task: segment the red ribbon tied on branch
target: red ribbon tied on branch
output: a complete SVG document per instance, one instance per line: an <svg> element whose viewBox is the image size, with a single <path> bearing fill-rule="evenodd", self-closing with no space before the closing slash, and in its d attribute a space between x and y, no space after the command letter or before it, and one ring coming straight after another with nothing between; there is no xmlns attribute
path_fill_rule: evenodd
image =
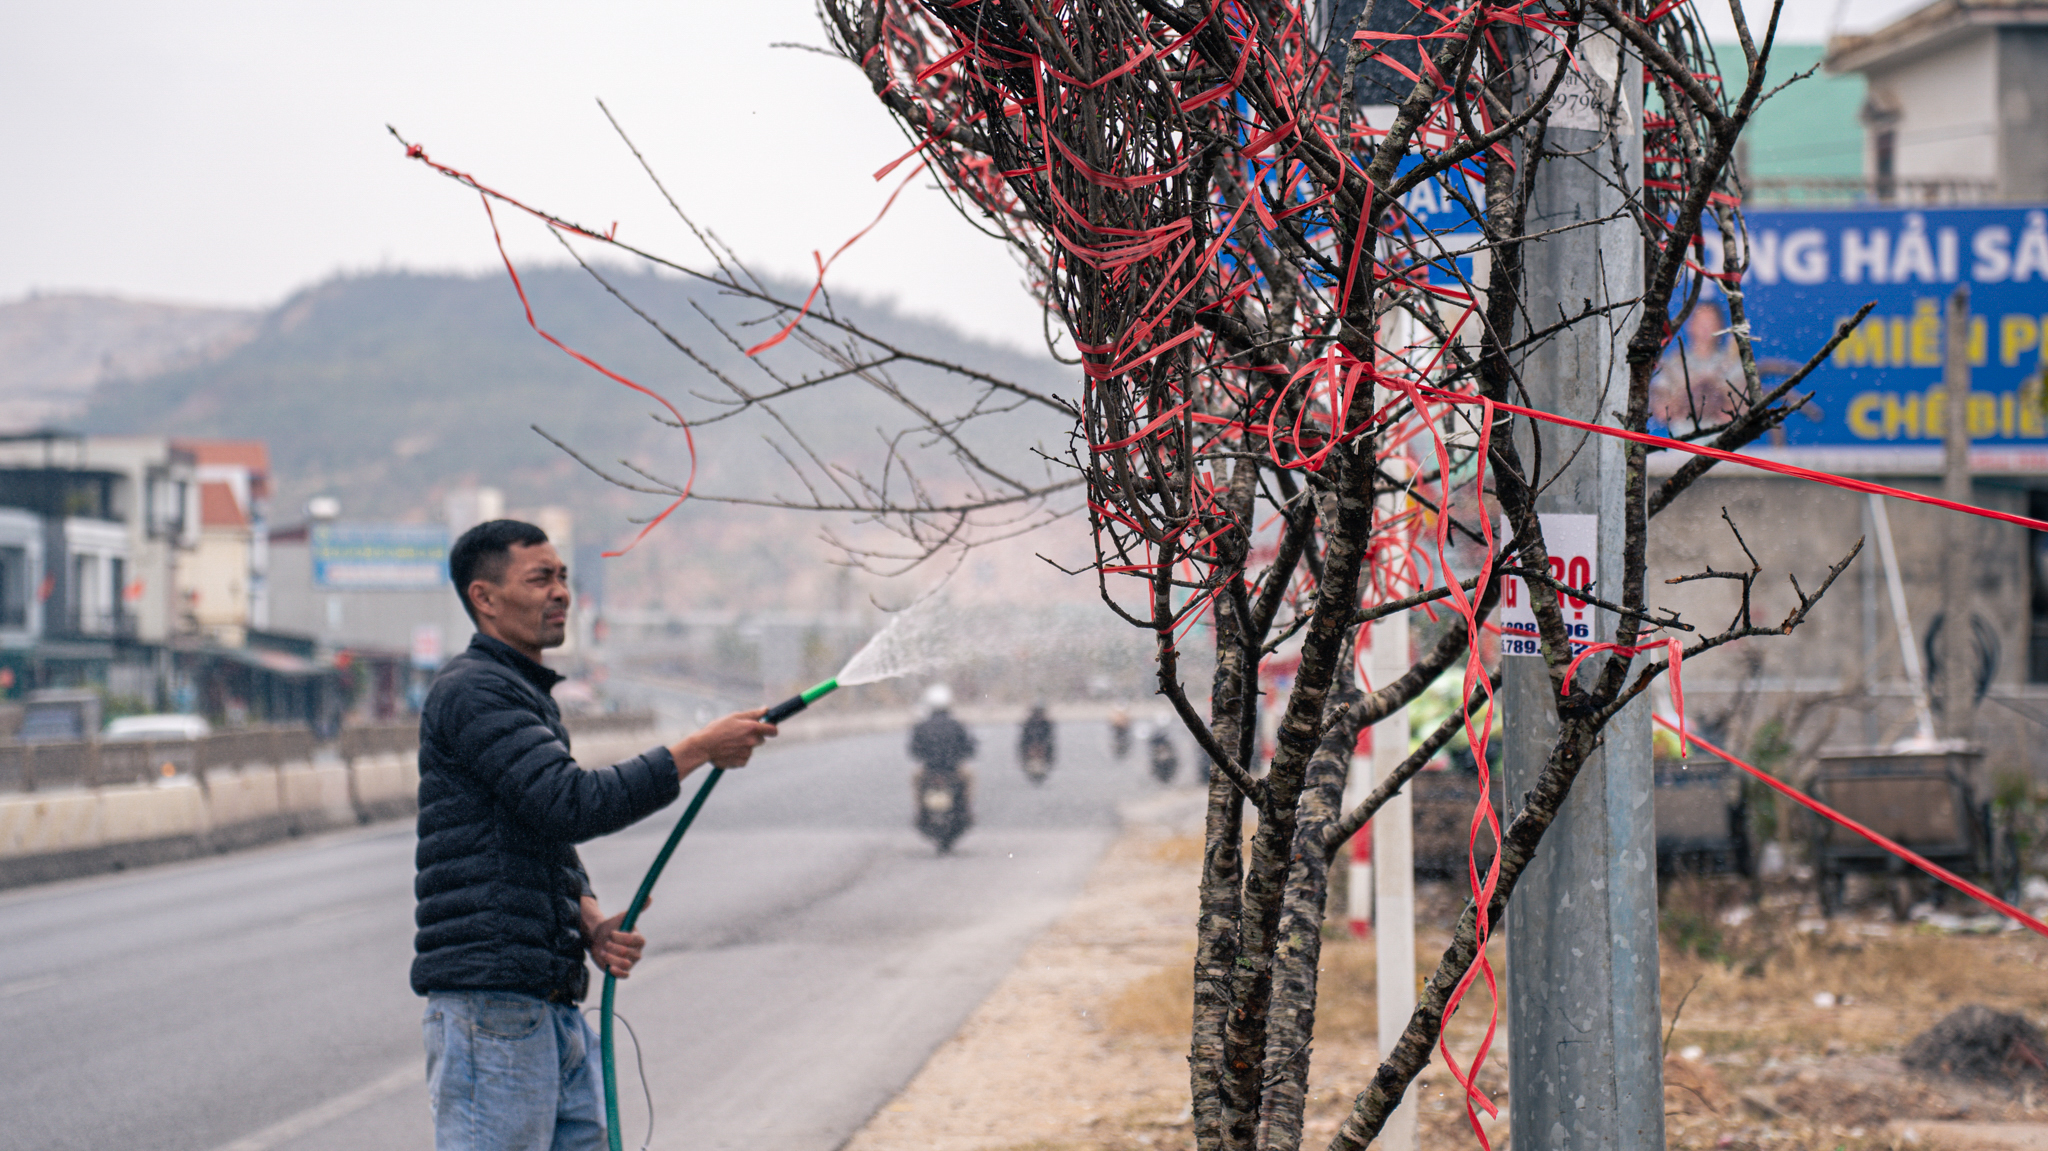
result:
<svg viewBox="0 0 2048 1151"><path fill-rule="evenodd" d="M630 551L684 502L694 487L697 465L693 434L687 421L672 403L660 394L611 369L570 346L539 325L523 284L505 247L491 202L495 199L523 211L556 232L566 231L605 243L616 244L616 222L608 233L597 233L533 208L480 182L471 174L431 160L420 143L405 144L405 155L478 192L490 226L494 242L522 306L526 322L537 335L578 362L612 380L663 405L683 431L690 460L689 475L675 500L643 526L641 531L622 549L600 553L606 558L614 558Z"/></svg>
<svg viewBox="0 0 2048 1151"><path fill-rule="evenodd" d="M1672 637L1647 641L1641 644L1628 646L1611 643L1598 643L1585 645L1568 665L1559 695L1568 695L1579 664L1590 656L1603 651L1609 651L1631 658L1662 646L1667 648L1674 708L1679 717L1680 756L1684 759L1686 752L1685 715L1681 676L1683 644L1679 638Z"/></svg>

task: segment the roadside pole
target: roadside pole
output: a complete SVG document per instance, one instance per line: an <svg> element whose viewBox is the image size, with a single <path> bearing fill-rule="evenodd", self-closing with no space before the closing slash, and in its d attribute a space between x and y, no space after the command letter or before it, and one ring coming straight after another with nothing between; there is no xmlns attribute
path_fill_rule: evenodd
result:
<svg viewBox="0 0 2048 1151"><path fill-rule="evenodd" d="M1518 1151L1660 1149L1664 1143L1650 714L1648 694L1612 720L1518 885L1506 915L1512 1146ZM1617 38L1588 25L1578 46L1582 70L1561 84L1526 226L1532 235L1619 214L1624 205L1612 168L1617 149L1626 168L1620 185L1641 186L1641 63L1623 52ZM1596 590L1618 599L1623 576L1624 448L1617 438L1544 430L1537 511L1559 520L1543 534L1585 539ZM1525 244L1527 323L1538 325L1639 294L1644 281L1642 236L1626 213ZM1535 408L1613 425L1627 402L1626 338L1637 313L1627 309L1574 326L1532 348L1518 368ZM1537 656L1510 654L1502 658L1507 816L1511 816L1545 765L1559 722L1544 663ZM1582 601L1578 614L1592 624L1592 640L1612 641L1617 618ZM1534 461L1529 423L1516 433L1523 460ZM1581 668L1582 677L1598 673L1601 657ZM1611 86L1618 74L1623 98L1617 106ZM1543 85L1549 74L1539 66L1531 83Z"/></svg>
<svg viewBox="0 0 2048 1151"><path fill-rule="evenodd" d="M1370 934L1374 925L1373 837L1369 825L1354 836L1350 842L1347 878L1347 903L1348 927L1355 938L1364 938ZM1359 755L1354 748L1350 775L1347 781L1345 808L1351 808L1363 800L1373 779L1371 754ZM1368 731L1364 739L1369 742L1372 734Z"/></svg>
<svg viewBox="0 0 2048 1151"><path fill-rule="evenodd" d="M1864 562L1858 564L1861 596L1860 610L1862 667L1866 692L1874 685L1875 670L1878 666L1878 582L1881 577L1877 566L1869 562L1867 555ZM1871 707L1864 710L1862 717L1863 744L1874 749L1880 741L1881 724L1877 708ZM1863 538L1876 539L1875 518L1872 508L1866 505L1861 512L1863 523ZM1873 501L1883 498L1872 496Z"/></svg>
<svg viewBox="0 0 2048 1151"><path fill-rule="evenodd" d="M1368 826L1375 865L1373 869L1378 1049L1383 1059L1404 1033L1415 1007L1416 991L1414 872L1411 798L1406 786L1385 803ZM1410 665L1410 613L1400 612L1372 623L1370 656L1371 682L1376 687L1397 679ZM1372 728L1371 779L1375 787L1407 758L1410 739L1409 719L1404 708L1388 716ZM1418 1092L1411 1090L1388 1119L1375 1146L1391 1151L1416 1151Z"/></svg>
<svg viewBox="0 0 2048 1151"><path fill-rule="evenodd" d="M1974 526L1965 515L1945 516L1942 567L1942 624L1940 639L1942 715L1941 734L1950 739L1968 739L1972 734L1975 697L1974 641L1969 587ZM1948 302L1945 347L1944 499L1960 504L1971 504L1969 404L1971 383L1969 352L1969 287L1960 284Z"/></svg>

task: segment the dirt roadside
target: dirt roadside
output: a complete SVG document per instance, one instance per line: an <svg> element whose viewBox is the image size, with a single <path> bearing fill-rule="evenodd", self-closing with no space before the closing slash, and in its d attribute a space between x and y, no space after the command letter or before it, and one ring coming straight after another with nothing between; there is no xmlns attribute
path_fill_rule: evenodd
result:
<svg viewBox="0 0 2048 1151"><path fill-rule="evenodd" d="M1193 933L1195 914L1192 866L1183 846L1199 832L1202 798L1197 792L1170 793L1125 809L1126 832L1112 845L1069 910L1037 940L955 1036L940 1046L908 1087L849 1142L846 1151L977 1151L1000 1148L1138 1147L1185 1142L1187 1087L1184 1056L1177 1066L1160 1040L1130 1040L1109 1030L1105 1018L1123 991L1182 962Z"/></svg>
<svg viewBox="0 0 2048 1151"><path fill-rule="evenodd" d="M1821 922L1805 917L1798 892L1758 893L1732 882L1667 890L1663 970L1666 1026L1684 1003L1666 1064L1667 1134L1670 1147L1737 1150L2048 1147L2048 1089L1929 1079L1906 1072L1897 1056L1908 1040L1966 1001L2048 1019L2048 942L2023 933L1961 934L1886 922L1876 913ZM1201 795L1177 790L1125 808L1125 829L1067 913L1040 937L955 1036L939 1047L907 1088L848 1142L846 1151L1139 1151L1192 1148L1186 1057ZM1334 936L1327 942L1304 1147L1323 1147L1375 1064L1372 945ZM1419 1081L1421 1151L1478 1148L1451 1080L1436 1060ZM1431 970L1459 904L1446 884L1428 884L1419 892L1418 967ZM1495 1057L1480 1082L1502 1107L1484 1126L1494 1148L1507 1146L1508 1077ZM1488 1023L1483 992L1450 1028L1453 1051L1471 1053Z"/></svg>
<svg viewBox="0 0 2048 1151"><path fill-rule="evenodd" d="M1040 937L956 1035L936 1050L918 1076L847 1144L846 1151L1122 1151L1192 1147L1186 1062L1189 974L1203 799L1197 791L1177 791L1125 807L1125 832L1108 851L1069 911ZM1369 948L1341 942L1331 948L1326 977L1343 986L1329 1006L1318 1047L1306 1147L1326 1143L1369 1071L1372 993ZM1434 1066L1425 1076L1424 1133L1464 1131L1463 1119L1437 1085Z"/></svg>

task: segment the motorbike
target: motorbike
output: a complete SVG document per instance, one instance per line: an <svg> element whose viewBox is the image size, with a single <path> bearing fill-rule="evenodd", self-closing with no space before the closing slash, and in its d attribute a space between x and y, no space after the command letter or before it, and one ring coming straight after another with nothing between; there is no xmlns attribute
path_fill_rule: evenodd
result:
<svg viewBox="0 0 2048 1151"><path fill-rule="evenodd" d="M915 821L917 830L935 843L940 854L949 852L953 843L971 826L970 795L972 778L964 764L975 754L977 743L965 727L950 714L951 692L943 685L935 685L925 694L930 713L913 729L908 750L912 758L922 765L914 779Z"/></svg>
<svg viewBox="0 0 2048 1151"><path fill-rule="evenodd" d="M1131 722L1127 713L1119 709L1111 714L1110 721L1111 750L1115 759L1121 761L1129 754L1132 746L1132 735Z"/></svg>
<svg viewBox="0 0 2048 1151"><path fill-rule="evenodd" d="M953 844L970 827L972 820L967 776L964 769L941 771L926 769L920 771L915 782L917 801L917 830L933 842L941 855L949 852Z"/></svg>
<svg viewBox="0 0 2048 1151"><path fill-rule="evenodd" d="M1035 707L1022 726L1018 747L1019 763L1026 777L1035 785L1042 785L1052 767L1054 758L1054 727L1043 707Z"/></svg>
<svg viewBox="0 0 2048 1151"><path fill-rule="evenodd" d="M1162 785L1171 783L1178 769L1178 756L1166 733L1162 730L1154 733L1150 738L1148 751L1151 772Z"/></svg>

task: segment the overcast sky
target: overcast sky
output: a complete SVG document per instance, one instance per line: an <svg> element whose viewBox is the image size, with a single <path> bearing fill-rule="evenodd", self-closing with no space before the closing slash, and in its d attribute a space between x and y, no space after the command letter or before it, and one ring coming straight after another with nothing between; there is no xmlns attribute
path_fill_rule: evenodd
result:
<svg viewBox="0 0 2048 1151"><path fill-rule="evenodd" d="M727 3L590 0L573 5L514 0L302 5L253 0L188 0L181 4L78 0L13 8L0 49L1 212L12 222L0 264L0 300L36 291L88 291L176 301L262 305L338 271L488 269L497 259L476 197L404 160L385 123L499 189L583 222L619 226L619 237L697 262L695 249L604 122L593 99L605 99L687 209L765 270L808 275L812 249L830 250L870 222L891 188L870 175L907 148L850 66L772 42L824 43L810 0ZM1012 265L921 185L912 187L881 226L834 267L834 285L884 295L978 333L1028 344L1038 328ZM1832 30L1864 30L1919 5L1920 0L1787 0L1784 39L1818 43ZM502 218L515 258L556 261L560 251L537 225Z"/></svg>

